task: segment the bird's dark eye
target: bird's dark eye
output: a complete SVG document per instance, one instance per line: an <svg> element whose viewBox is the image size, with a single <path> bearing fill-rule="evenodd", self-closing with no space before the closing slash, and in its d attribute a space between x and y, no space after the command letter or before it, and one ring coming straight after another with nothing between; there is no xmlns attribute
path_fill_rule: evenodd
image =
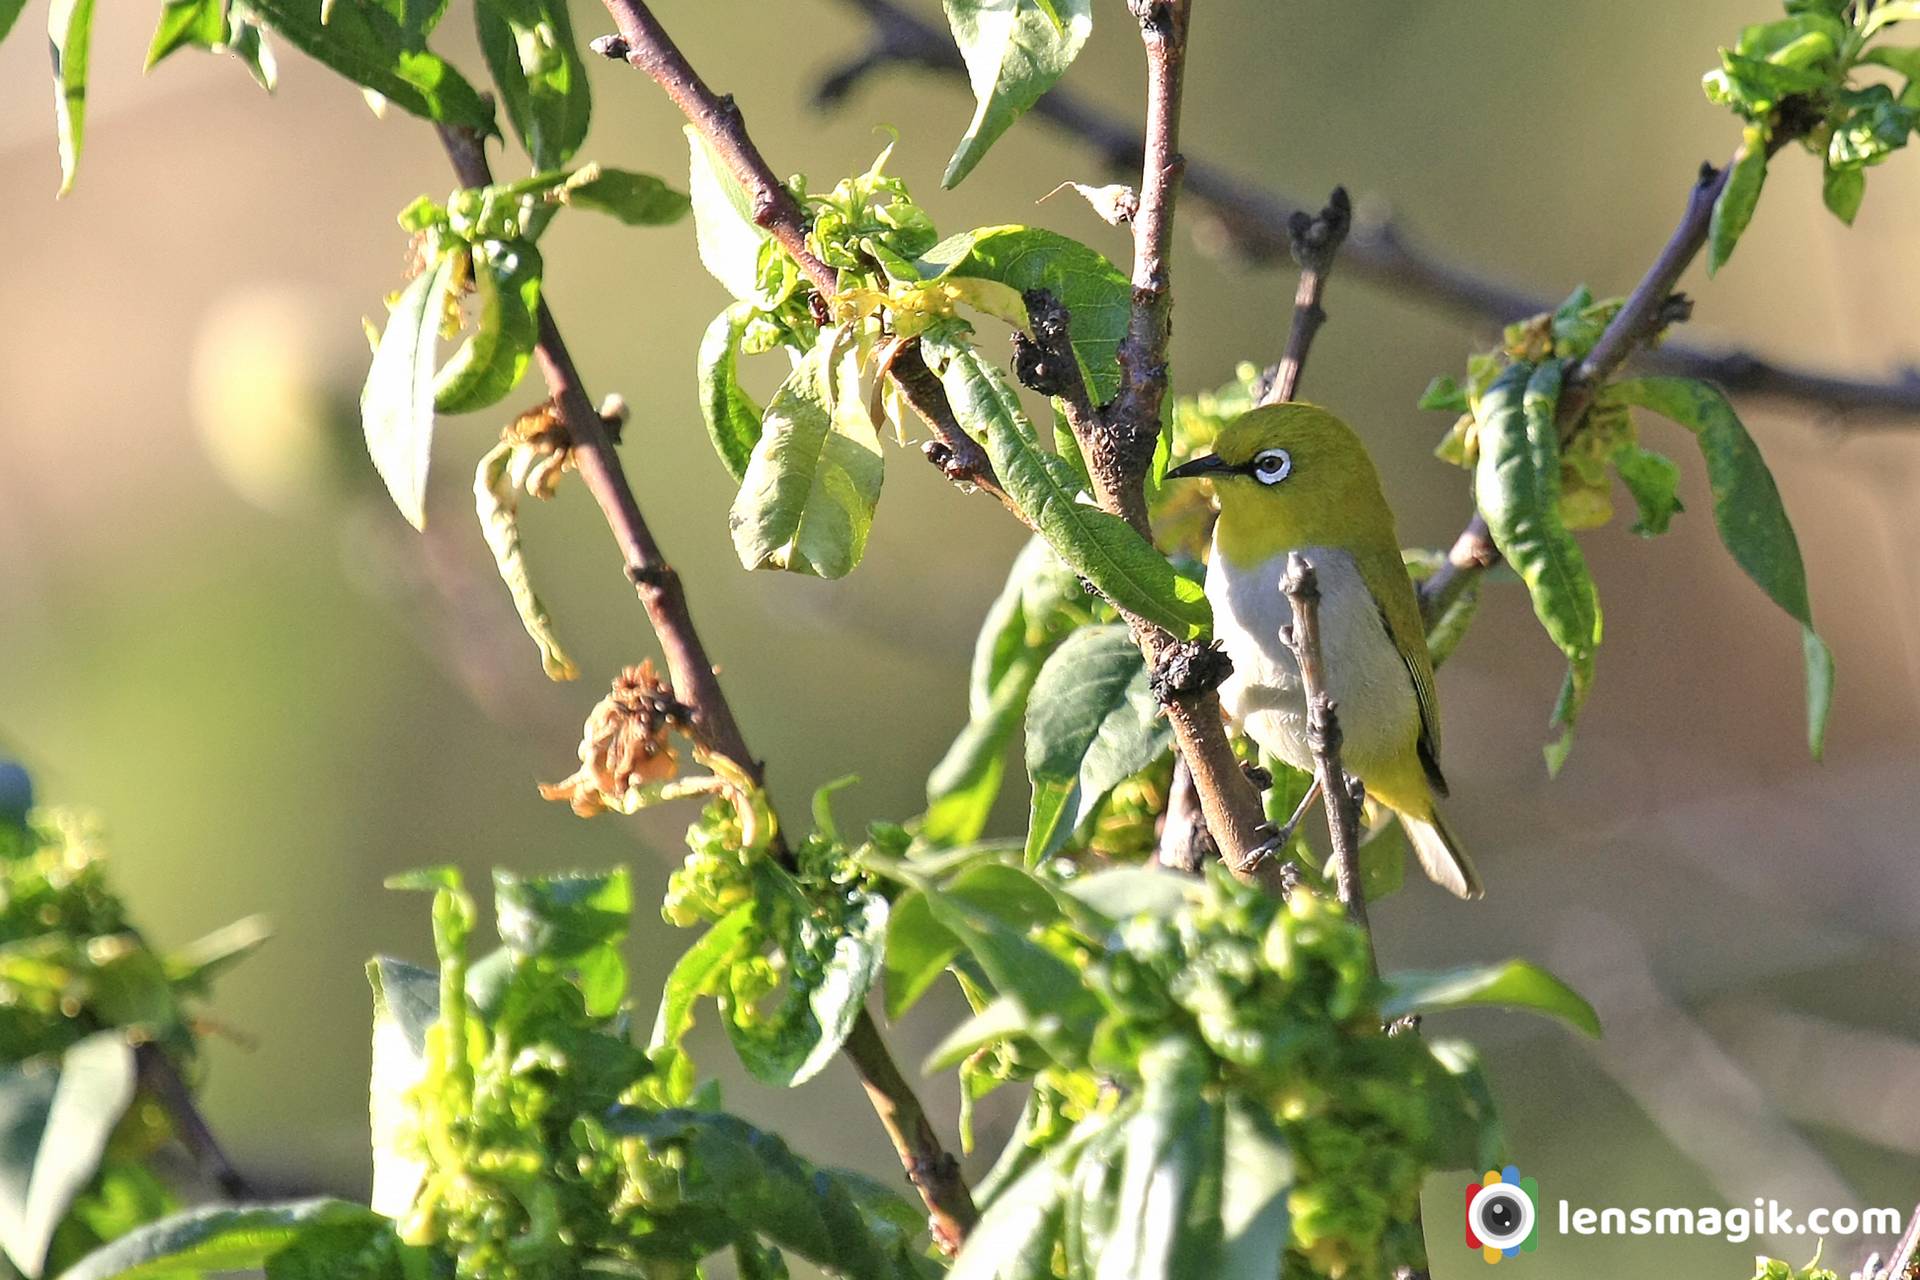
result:
<svg viewBox="0 0 1920 1280"><path fill-rule="evenodd" d="M1292 464L1290 455L1285 449L1267 449L1257 454L1253 460L1252 468L1255 478L1266 484L1275 484L1286 478L1291 470Z"/></svg>

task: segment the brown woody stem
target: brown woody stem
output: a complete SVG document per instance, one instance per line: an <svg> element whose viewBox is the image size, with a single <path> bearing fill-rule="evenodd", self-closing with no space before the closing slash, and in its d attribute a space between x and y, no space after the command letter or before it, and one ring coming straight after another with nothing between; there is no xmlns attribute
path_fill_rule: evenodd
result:
<svg viewBox="0 0 1920 1280"><path fill-rule="evenodd" d="M748 749L691 617L680 580L663 556L644 519L599 413L595 410L548 307L542 301L535 353L550 392L573 443L577 467L612 531L667 659L676 698L689 709L703 741L759 780L763 772ZM875 1102L878 1115L929 1211L931 1228L944 1249L956 1250L978 1215L955 1159L941 1146L919 1101L889 1053L869 1015L864 1011L843 1048ZM440 136L463 186L486 186L492 181L481 139L467 131L441 125ZM748 160L766 169L741 133L740 143Z"/></svg>
<svg viewBox="0 0 1920 1280"><path fill-rule="evenodd" d="M1345 189L1337 186L1320 214L1295 213L1290 229L1293 257L1301 269L1287 344L1269 390L1260 403L1266 405L1295 401L1311 345L1327 317L1321 301L1336 257L1350 230L1353 212Z"/></svg>

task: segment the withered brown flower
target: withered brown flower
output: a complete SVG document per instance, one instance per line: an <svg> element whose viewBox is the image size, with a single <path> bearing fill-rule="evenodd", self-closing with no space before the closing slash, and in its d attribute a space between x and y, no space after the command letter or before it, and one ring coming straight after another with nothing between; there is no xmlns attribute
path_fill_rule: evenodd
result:
<svg viewBox="0 0 1920 1280"><path fill-rule="evenodd" d="M568 802L578 816L589 817L610 809L626 813L635 811L638 790L674 779L678 772L678 760L668 732L685 714L650 660L623 670L587 718L579 748L580 769L560 783L539 786L544 799Z"/></svg>

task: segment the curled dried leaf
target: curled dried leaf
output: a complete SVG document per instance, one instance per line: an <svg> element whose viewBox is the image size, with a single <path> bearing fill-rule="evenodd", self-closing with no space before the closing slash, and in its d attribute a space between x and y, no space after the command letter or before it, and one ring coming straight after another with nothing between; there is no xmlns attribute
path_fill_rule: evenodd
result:
<svg viewBox="0 0 1920 1280"><path fill-rule="evenodd" d="M552 496L562 475L574 465L570 440L555 408L548 402L520 416L502 432L502 440L479 462L474 485L476 507L484 535L523 624L539 648L545 673L554 680L577 679L578 668L560 646L545 606L533 590L521 543L518 521L518 496L522 492L542 500Z"/></svg>

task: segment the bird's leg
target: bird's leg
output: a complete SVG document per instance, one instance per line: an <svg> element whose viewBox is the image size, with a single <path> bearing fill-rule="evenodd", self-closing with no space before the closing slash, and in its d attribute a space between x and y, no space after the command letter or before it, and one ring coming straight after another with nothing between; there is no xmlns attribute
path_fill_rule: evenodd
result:
<svg viewBox="0 0 1920 1280"><path fill-rule="evenodd" d="M1287 821L1275 831L1274 835L1257 846L1249 855L1248 865L1257 865L1272 857L1277 857L1282 853L1321 794L1321 785L1316 777Z"/></svg>

